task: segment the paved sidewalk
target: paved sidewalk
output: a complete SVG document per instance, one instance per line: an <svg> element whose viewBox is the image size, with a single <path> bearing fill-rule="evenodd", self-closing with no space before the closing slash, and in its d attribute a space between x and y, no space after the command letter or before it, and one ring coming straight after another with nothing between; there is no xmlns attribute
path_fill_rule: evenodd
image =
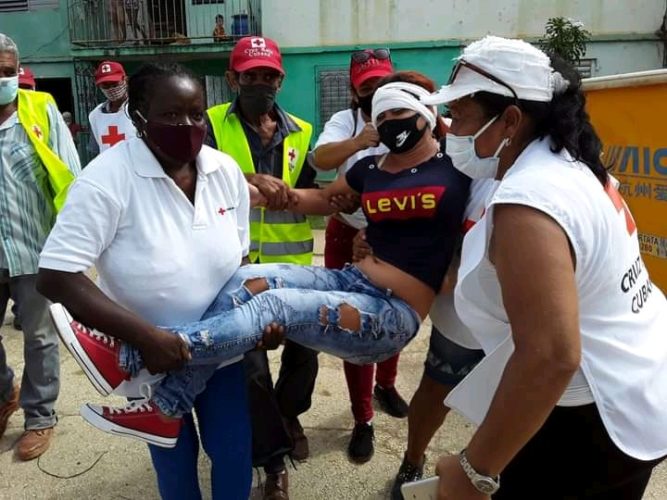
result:
<svg viewBox="0 0 667 500"><path fill-rule="evenodd" d="M109 436L90 427L78 416L78 406L87 401L101 402L101 398L66 351L61 349L62 390L57 408L60 418L52 448L38 461L22 463L16 461L11 448L22 432L22 413L16 413L10 421L8 430L0 442L0 499L137 499L148 500L157 498L151 464L145 446L135 441ZM347 460L345 451L353 423L350 414L346 386L340 360L322 354L313 407L301 420L310 439L312 456L307 462L299 465L297 471L290 470L290 491L292 500L329 498L346 499L386 499L391 482L400 462L406 440L407 421L394 419L382 413L375 415L376 454L368 464L355 465ZM417 338L402 354L399 369L398 389L404 396L409 397L418 384L428 343L428 325L424 325ZM457 452L464 447L472 431L472 426L457 415L450 415L428 450L428 474L432 473L435 459L441 454ZM21 333L5 325L1 332L10 363L19 374L23 367ZM667 500L667 466L663 465L655 473L645 498L653 500ZM210 498L207 477L208 466L203 453L200 465L205 498ZM278 373L279 357L275 352L271 354L273 373ZM255 490L253 498L261 498Z"/></svg>

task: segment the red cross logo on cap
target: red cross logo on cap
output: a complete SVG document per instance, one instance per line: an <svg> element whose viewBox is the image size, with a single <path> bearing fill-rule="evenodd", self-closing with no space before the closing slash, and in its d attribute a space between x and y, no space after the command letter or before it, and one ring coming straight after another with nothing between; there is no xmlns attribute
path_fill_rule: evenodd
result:
<svg viewBox="0 0 667 500"><path fill-rule="evenodd" d="M42 139L43 134L40 127L36 124L32 126L32 130L35 135L40 139Z"/></svg>
<svg viewBox="0 0 667 500"><path fill-rule="evenodd" d="M252 38L251 41L251 46L254 48L266 48L266 43L264 39L262 38Z"/></svg>
<svg viewBox="0 0 667 500"><path fill-rule="evenodd" d="M103 64L100 69L101 73L105 74L106 73L111 73L112 70L110 65L108 64Z"/></svg>
<svg viewBox="0 0 667 500"><path fill-rule="evenodd" d="M25 76L25 72L22 66L21 68L20 66L19 71L19 75L23 76L24 74Z"/></svg>

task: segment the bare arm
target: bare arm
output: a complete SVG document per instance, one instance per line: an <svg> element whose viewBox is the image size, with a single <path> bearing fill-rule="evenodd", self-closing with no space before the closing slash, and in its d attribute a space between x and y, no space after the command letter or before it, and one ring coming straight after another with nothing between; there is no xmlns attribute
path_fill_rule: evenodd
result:
<svg viewBox="0 0 667 500"><path fill-rule="evenodd" d="M515 349L508 362L486 418L472 438L467 451L470 462L479 472L494 476L500 473L517 453L541 427L557 403L580 364L581 348L577 289L575 279L575 264L568 238L560 226L543 212L522 205L499 205L495 207L494 228L490 255L496 267L502 291L503 300L511 326Z"/></svg>
<svg viewBox="0 0 667 500"><path fill-rule="evenodd" d="M323 189L295 189L291 191L291 203L289 209L296 213L311 215L330 215L337 211L330 201L331 197L336 195L355 196L356 194L348 184L344 176L339 176L335 181Z"/></svg>
<svg viewBox="0 0 667 500"><path fill-rule="evenodd" d="M188 350L180 337L159 329L110 299L82 272L69 272L40 268L38 273L37 288L40 293L52 301L61 303L80 321L87 326L95 328L107 334L125 341L139 349L149 370L155 373L180 368L189 358Z"/></svg>
<svg viewBox="0 0 667 500"><path fill-rule="evenodd" d="M370 147L376 147L379 143L379 136L372 124L367 123L359 135L339 141L329 143L318 146L312 153L313 163L318 169L325 170L332 170L337 168L347 161L353 155Z"/></svg>

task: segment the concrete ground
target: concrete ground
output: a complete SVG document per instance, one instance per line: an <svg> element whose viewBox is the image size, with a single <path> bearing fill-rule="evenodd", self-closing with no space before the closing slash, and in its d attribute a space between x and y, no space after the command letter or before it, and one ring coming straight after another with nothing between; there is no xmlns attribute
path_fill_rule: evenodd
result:
<svg viewBox="0 0 667 500"><path fill-rule="evenodd" d="M7 432L0 442L0 499L140 499L145 500L158 498L151 465L146 448L142 443L107 435L88 426L78 415L78 408L84 401L102 401L72 358L62 349L62 386L57 408L60 419L52 447L40 459L25 463L16 462L12 448L22 431L22 416L19 411L11 418ZM374 458L365 465L355 465L348 460L345 452L352 427L347 390L340 360L320 354L320 369L311 410L301 419L310 440L311 458L295 471L290 469L290 493L292 499L338 498L343 499L386 499L391 483L402 458L407 432L407 421L394 419L380 412L375 416L376 450ZM429 325L424 325L418 336L402 354L399 369L398 389L407 399L413 393L419 381L428 344ZM428 474L432 474L434 462L439 455L457 452L464 447L473 430L473 426L457 415L451 414L434 439L428 451ZM19 374L23 367L21 334L6 324L1 332L10 363ZM645 499L667 499L667 465L663 464L654 474L646 494ZM205 498L210 498L207 459L202 455L200 467ZM278 354L271 354L273 374L279 370ZM255 488L252 499L262 498ZM321 233L317 245L321 250Z"/></svg>

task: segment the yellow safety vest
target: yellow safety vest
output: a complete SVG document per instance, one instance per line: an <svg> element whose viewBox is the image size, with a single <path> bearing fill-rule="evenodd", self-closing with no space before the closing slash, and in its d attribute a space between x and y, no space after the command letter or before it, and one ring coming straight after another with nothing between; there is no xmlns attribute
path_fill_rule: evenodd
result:
<svg viewBox="0 0 667 500"><path fill-rule="evenodd" d="M49 147L50 125L46 105L51 104L56 108L56 103L51 95L45 92L27 91L19 88L18 99L18 120L23 127L37 154L48 173L49 184L52 192L46 194L48 200L52 202L57 213L64 204L68 189L74 179L74 175L63 161Z"/></svg>
<svg viewBox="0 0 667 500"><path fill-rule="evenodd" d="M273 263L289 263L307 265L312 264L313 240L311 228L306 216L288 211L273 211L262 208L253 208L250 212L250 262ZM252 174L256 172L249 145L242 125L236 113L228 113L231 102L209 108L208 113L217 145L219 150L228 154L236 160L245 174ZM282 180L291 187L295 186L307 156L312 132L312 126L299 118L289 115L292 120L300 127L300 131L290 133L285 139L283 145L283 163Z"/></svg>

